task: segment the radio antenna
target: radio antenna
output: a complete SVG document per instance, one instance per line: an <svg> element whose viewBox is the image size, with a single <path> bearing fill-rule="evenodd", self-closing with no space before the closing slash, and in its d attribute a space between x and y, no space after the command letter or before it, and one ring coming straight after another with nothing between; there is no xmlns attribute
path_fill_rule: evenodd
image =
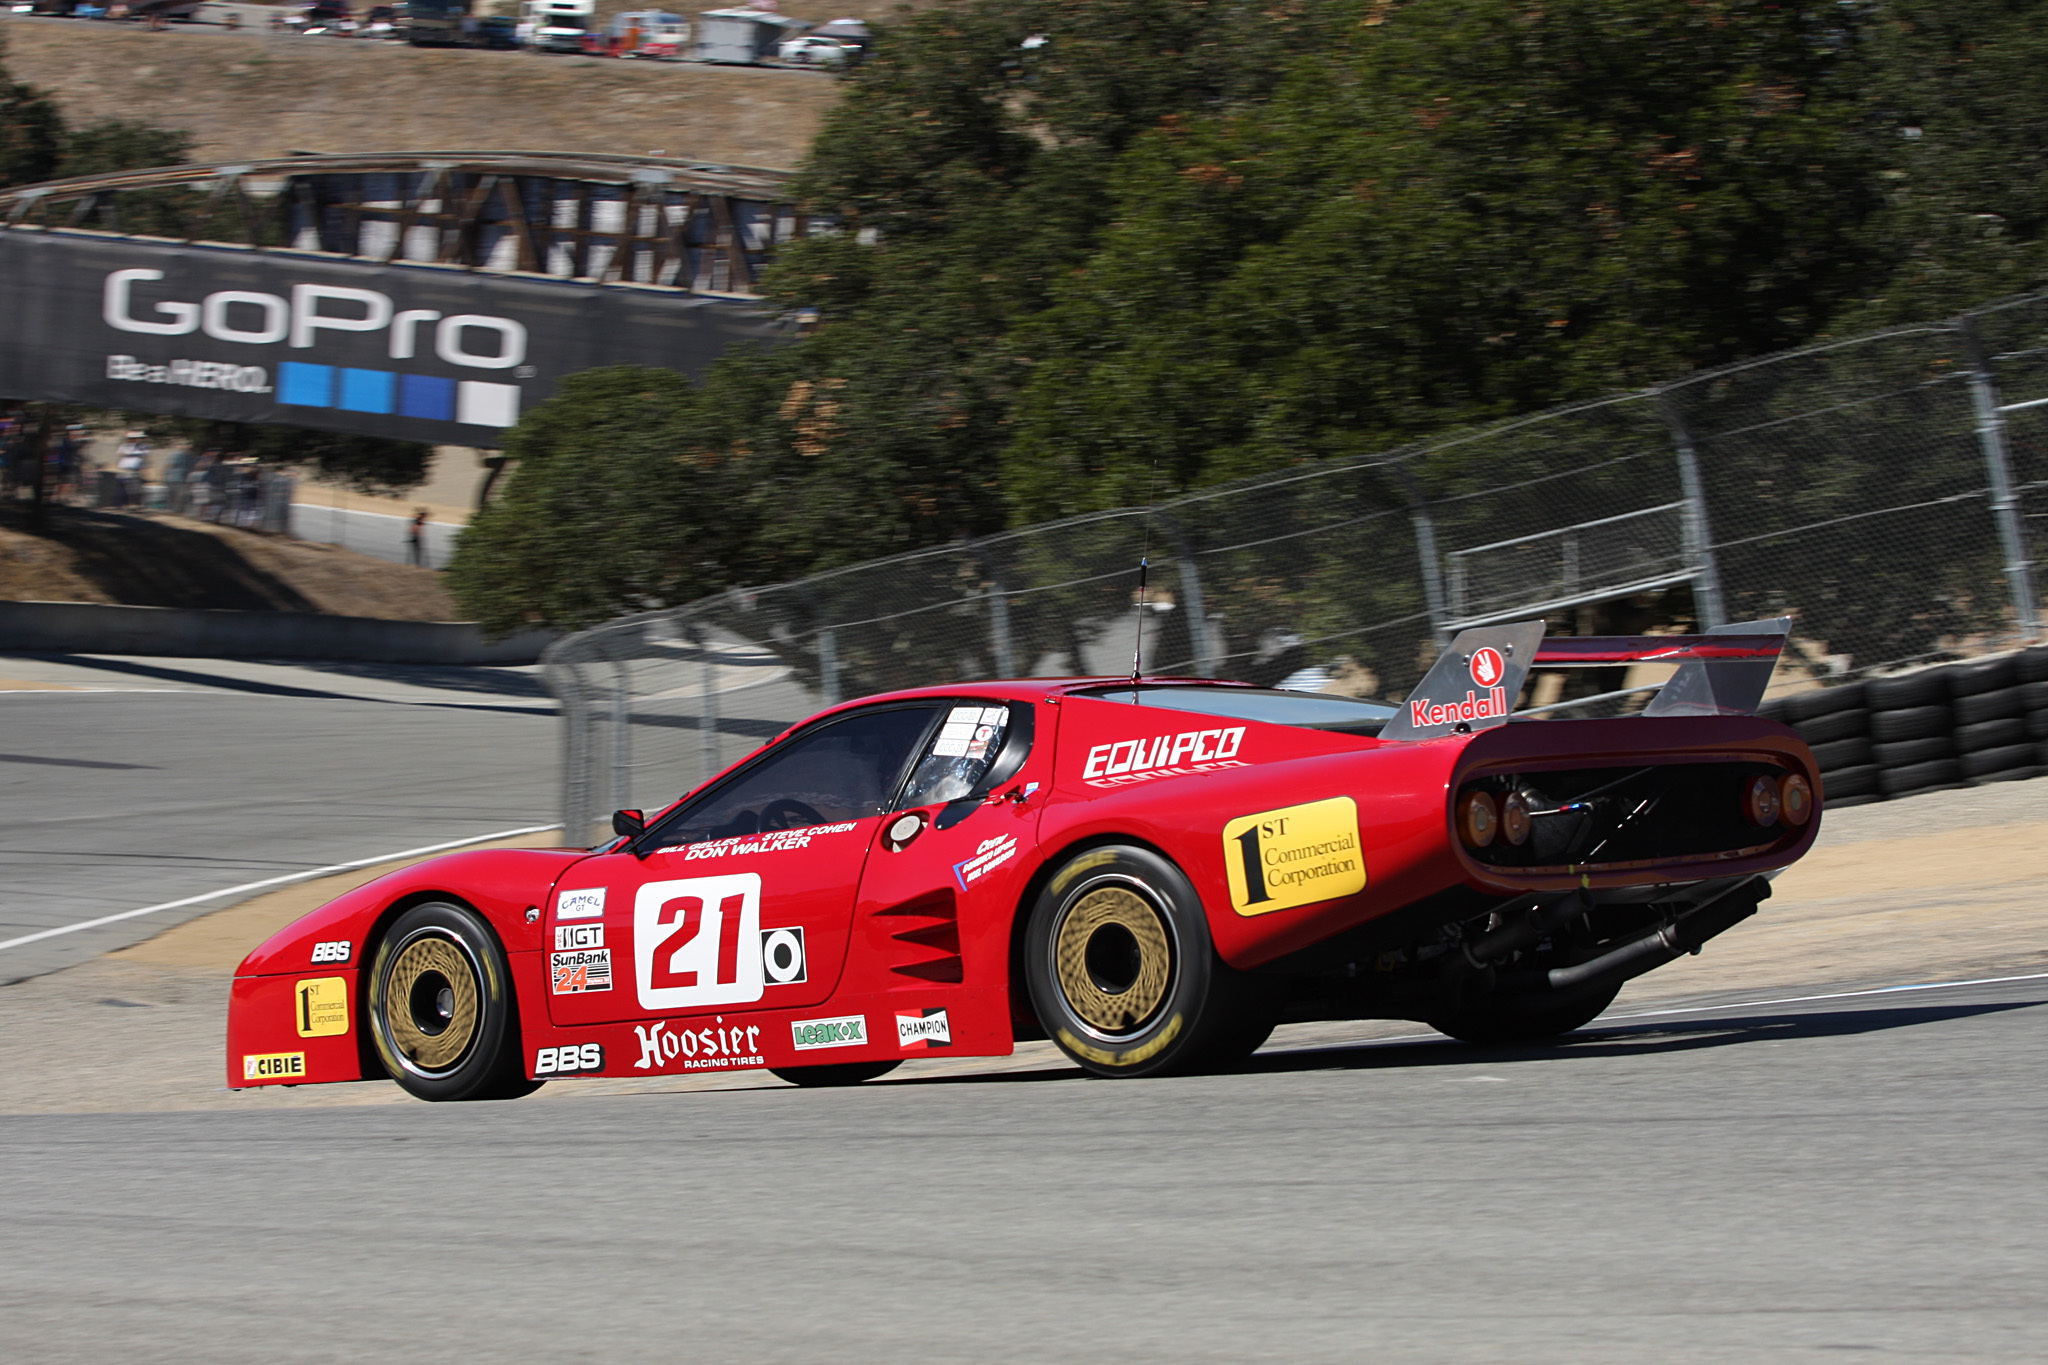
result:
<svg viewBox="0 0 2048 1365"><path fill-rule="evenodd" d="M1156 453L1151 462L1144 522L1143 544L1138 579L1136 624L1131 682L1133 704L1142 704L1139 689L1141 670L1143 627L1149 566L1149 543L1152 515L1152 502L1156 492L1157 458Z"/></svg>

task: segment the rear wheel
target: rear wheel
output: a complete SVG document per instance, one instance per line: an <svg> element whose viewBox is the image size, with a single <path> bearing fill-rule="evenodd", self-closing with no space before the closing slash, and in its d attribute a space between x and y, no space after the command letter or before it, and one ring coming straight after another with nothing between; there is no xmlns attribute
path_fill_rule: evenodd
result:
<svg viewBox="0 0 2048 1365"><path fill-rule="evenodd" d="M1069 859L1049 881L1025 927L1025 977L1039 1020L1056 1045L1082 1067L1104 1076L1134 1076L1195 1069L1248 1055L1264 1037L1247 1021L1247 995L1239 975L1216 957L1200 901L1184 873L1160 855L1131 845L1090 849Z"/></svg>
<svg viewBox="0 0 2048 1365"><path fill-rule="evenodd" d="M380 942L371 970L368 1010L373 1043L387 1071L400 1086L421 1100L444 1101L514 1098L532 1092L542 1083L524 1077L514 997L505 955L488 925L474 912L449 902L418 904L400 915Z"/></svg>
<svg viewBox="0 0 2048 1365"><path fill-rule="evenodd" d="M1539 1041L1570 1032L1592 1022L1611 1005L1623 983L1617 982L1585 992L1575 992L1563 998L1524 995L1481 999L1452 1013L1428 1020L1430 1026L1454 1038L1473 1044L1494 1045Z"/></svg>
<svg viewBox="0 0 2048 1365"><path fill-rule="evenodd" d="M809 1088L846 1086L855 1085L891 1072L901 1064L900 1058L798 1067L769 1067L773 1074L797 1086Z"/></svg>

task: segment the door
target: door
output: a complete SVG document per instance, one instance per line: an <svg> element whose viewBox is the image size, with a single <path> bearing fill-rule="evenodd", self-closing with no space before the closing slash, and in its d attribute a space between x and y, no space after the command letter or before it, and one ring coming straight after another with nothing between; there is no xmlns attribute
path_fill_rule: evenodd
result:
<svg viewBox="0 0 2048 1365"><path fill-rule="evenodd" d="M582 1024L690 1014L809 1006L829 997L844 966L862 865L881 819L938 715L936 703L874 707L829 718L772 747L671 814L620 850L579 863L565 878L550 909L550 1016L557 1024Z"/></svg>

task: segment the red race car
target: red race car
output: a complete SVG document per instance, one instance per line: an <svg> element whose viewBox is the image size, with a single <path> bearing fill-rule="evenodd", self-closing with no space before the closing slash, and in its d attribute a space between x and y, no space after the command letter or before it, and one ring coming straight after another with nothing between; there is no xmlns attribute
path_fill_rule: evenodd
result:
<svg viewBox="0 0 2048 1365"><path fill-rule="evenodd" d="M1692 950L1754 912L1773 873L1805 853L1820 823L1813 756L1789 728L1752 716L1785 636L1782 618L1686 637L1544 639L1540 622L1464 631L1402 706L1194 679L1037 680L930 687L841 704L801 723L651 819L620 811L614 839L596 848L473 851L437 858L358 887L271 937L239 966L227 1023L231 1087L389 1078L434 1101L518 1096L557 1076L639 1077L759 1067L798 1084L847 1084L882 1075L910 1056L1007 1056L1018 1040L1048 1037L1081 1067L1111 1077L1221 1066L1246 1057L1279 1022L1377 1017L1415 1019L1472 1042L1528 1041L1574 1029L1601 1014L1625 980ZM1650 661L1680 666L1638 717L1526 721L1508 714L1531 666Z"/></svg>

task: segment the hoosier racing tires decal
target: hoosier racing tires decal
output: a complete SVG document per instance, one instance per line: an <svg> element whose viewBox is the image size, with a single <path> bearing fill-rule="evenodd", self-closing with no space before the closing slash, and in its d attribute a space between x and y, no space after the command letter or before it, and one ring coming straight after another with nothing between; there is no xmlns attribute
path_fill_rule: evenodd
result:
<svg viewBox="0 0 2048 1365"><path fill-rule="evenodd" d="M444 1101L510 1098L529 1093L541 1083L525 1079L520 1056L520 1039L507 963L502 949L484 920L469 910L448 902L417 905L401 914L380 941L371 968L368 999L371 1039L387 1072L403 1089L423 1100Z"/></svg>
<svg viewBox="0 0 2048 1365"><path fill-rule="evenodd" d="M1025 974L1034 1008L1048 1036L1081 1067L1104 1076L1136 1076L1200 1068L1243 1033L1243 1000L1236 973L1216 958L1199 898L1183 873L1160 855L1132 845L1090 849L1070 858L1049 880L1030 917L1024 935Z"/></svg>

